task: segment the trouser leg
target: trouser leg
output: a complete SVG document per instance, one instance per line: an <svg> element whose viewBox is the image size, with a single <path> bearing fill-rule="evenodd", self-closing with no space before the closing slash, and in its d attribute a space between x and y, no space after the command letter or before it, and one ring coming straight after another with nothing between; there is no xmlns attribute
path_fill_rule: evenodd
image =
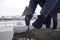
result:
<svg viewBox="0 0 60 40"><path fill-rule="evenodd" d="M54 7L54 11L53 9L52 12L50 14L51 18L52 16L53 22L53 29L57 29L57 23L58 25L57 16L57 11Z"/></svg>
<svg viewBox="0 0 60 40"><path fill-rule="evenodd" d="M46 28L50 28L51 20L51 16L48 15L46 19Z"/></svg>
<svg viewBox="0 0 60 40"><path fill-rule="evenodd" d="M53 29L57 29L57 17L55 21L53 18Z"/></svg>
<svg viewBox="0 0 60 40"><path fill-rule="evenodd" d="M57 29L57 23L58 25L57 17L57 13L53 13L53 18L52 16L53 22L53 29Z"/></svg>

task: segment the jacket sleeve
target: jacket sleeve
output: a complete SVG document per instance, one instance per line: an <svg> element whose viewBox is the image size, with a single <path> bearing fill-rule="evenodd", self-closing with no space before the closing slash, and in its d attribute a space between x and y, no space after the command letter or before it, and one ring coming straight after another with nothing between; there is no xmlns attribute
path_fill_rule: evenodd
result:
<svg viewBox="0 0 60 40"><path fill-rule="evenodd" d="M51 11L52 11L56 4L58 0L47 0L44 5L41 11L39 12L43 15L48 16Z"/></svg>

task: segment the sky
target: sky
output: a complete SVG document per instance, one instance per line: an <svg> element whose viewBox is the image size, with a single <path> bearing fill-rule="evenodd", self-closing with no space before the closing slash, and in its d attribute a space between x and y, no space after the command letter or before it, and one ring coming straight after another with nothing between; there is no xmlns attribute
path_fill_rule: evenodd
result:
<svg viewBox="0 0 60 40"><path fill-rule="evenodd" d="M0 0L0 16L5 16L9 15L10 16L18 15L22 15L23 11L24 11L25 7L29 5L29 1L31 0ZM35 12L36 12L38 15L41 9L39 5L38 4Z"/></svg>

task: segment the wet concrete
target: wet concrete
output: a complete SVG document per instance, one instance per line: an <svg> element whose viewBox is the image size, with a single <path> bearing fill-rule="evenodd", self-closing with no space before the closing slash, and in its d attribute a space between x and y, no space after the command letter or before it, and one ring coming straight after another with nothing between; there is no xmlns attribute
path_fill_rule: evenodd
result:
<svg viewBox="0 0 60 40"><path fill-rule="evenodd" d="M52 30L53 29L48 29L42 28L44 29L38 29L40 30L35 29L30 31L30 33L27 31L23 33L15 33L13 39L14 40L27 40L28 38L29 36L35 40L60 40L60 32ZM26 38L27 38L27 39L26 39Z"/></svg>

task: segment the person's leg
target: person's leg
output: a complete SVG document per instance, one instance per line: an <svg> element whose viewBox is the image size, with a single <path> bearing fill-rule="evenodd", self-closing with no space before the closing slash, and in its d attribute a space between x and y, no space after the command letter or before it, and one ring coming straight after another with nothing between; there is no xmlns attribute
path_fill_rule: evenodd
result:
<svg viewBox="0 0 60 40"><path fill-rule="evenodd" d="M55 9L50 13L52 14L50 14L53 20L53 29L57 29L57 22L58 24L57 17L57 10Z"/></svg>
<svg viewBox="0 0 60 40"><path fill-rule="evenodd" d="M53 17L53 29L57 29L57 22L58 24L57 19L57 15L56 13L55 20Z"/></svg>
<svg viewBox="0 0 60 40"><path fill-rule="evenodd" d="M45 23L46 27L46 28L50 28L51 20L51 16L48 15L46 19L45 18L46 22L45 21L46 25Z"/></svg>
<svg viewBox="0 0 60 40"><path fill-rule="evenodd" d="M53 29L57 29L57 20L56 22L53 18Z"/></svg>

